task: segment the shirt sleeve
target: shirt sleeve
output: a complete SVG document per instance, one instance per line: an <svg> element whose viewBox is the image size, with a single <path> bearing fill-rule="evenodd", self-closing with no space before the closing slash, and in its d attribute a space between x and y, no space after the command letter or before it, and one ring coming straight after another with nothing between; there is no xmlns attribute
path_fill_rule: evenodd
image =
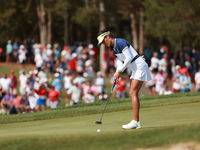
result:
<svg viewBox="0 0 200 150"><path fill-rule="evenodd" d="M118 67L117 68L119 72L123 72L128 66L133 58L129 48L127 47L124 51L123 49L123 53L125 57L125 61L124 61L123 65L121 65Z"/></svg>

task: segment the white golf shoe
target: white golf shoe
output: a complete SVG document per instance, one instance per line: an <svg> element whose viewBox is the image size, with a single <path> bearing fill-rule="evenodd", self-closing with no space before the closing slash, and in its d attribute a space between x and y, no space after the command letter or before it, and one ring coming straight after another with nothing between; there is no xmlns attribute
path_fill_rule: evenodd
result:
<svg viewBox="0 0 200 150"><path fill-rule="evenodd" d="M123 129L138 129L142 128L139 120L138 122L134 120L132 120L129 124L123 125L122 126Z"/></svg>

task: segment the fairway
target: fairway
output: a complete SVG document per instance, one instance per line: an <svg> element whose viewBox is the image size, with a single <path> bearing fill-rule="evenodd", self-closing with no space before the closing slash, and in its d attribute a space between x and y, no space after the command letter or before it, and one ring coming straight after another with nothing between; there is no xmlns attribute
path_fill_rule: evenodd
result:
<svg viewBox="0 0 200 150"><path fill-rule="evenodd" d="M138 130L124 130L120 127L125 123L129 123L133 115L131 110L120 111L114 112L105 113L103 119L103 125L96 125L94 121L99 120L101 114L97 114L80 116L64 118L52 119L45 120L24 122L4 124L0 124L0 146L4 146L11 138L13 141L16 148L21 146L15 144L17 140L27 141L29 138L28 147L31 148L31 145L37 146L32 141L38 140L45 139L46 142L50 141L46 139L60 139L65 140L69 142L69 139L73 141L74 138L75 142L77 139L85 137L89 139L93 138L102 139L105 135L105 137L114 136L124 136L127 134L131 134L132 137L135 134L142 134L170 128L185 126L190 126L190 125L199 127L200 123L200 103L199 102L193 103L180 104L164 106L145 108L141 109L141 113L140 118L142 125L142 129ZM75 147L71 146L76 143L68 143L69 149ZM122 147L128 144L131 141L127 141L127 143L121 143ZM101 129L101 133L97 133L97 129ZM57 146L58 149L63 149L65 148ZM54 149L53 147L49 147L50 149ZM36 140L30 140L34 138ZM60 146L63 144L62 142ZM99 145L100 143L96 144Z"/></svg>

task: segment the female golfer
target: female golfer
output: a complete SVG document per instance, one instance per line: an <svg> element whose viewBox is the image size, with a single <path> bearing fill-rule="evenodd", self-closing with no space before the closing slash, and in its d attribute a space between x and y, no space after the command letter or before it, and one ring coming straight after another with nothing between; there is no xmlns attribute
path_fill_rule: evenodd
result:
<svg viewBox="0 0 200 150"><path fill-rule="evenodd" d="M140 57L133 47L124 39L117 38L113 38L111 32L109 31L105 31L105 30L99 32L97 37L98 43L99 44L103 44L107 47L111 47L116 58L117 67L113 80L118 80L121 76L121 74L128 66L132 72L131 77L130 75L131 83L129 94L131 98L132 102L133 112L133 120L129 123L125 125L122 126L123 129L140 129L141 125L139 119L139 115L140 103L139 99L138 94L144 81L148 81L151 80L151 76L148 67L147 63L144 61L142 57Z"/></svg>

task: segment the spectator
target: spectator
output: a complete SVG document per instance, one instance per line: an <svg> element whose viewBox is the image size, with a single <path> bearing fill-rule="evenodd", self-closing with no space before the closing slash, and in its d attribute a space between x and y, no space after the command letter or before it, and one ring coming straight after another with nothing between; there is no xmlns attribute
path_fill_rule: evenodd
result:
<svg viewBox="0 0 200 150"><path fill-rule="evenodd" d="M39 97L37 93L33 90L34 91L29 91L28 96L28 98L30 106L31 112L35 111L37 105L37 101Z"/></svg>
<svg viewBox="0 0 200 150"><path fill-rule="evenodd" d="M198 69L198 72L195 73L195 78L194 76L196 87L196 91L199 92L200 90L200 66Z"/></svg>
<svg viewBox="0 0 200 150"><path fill-rule="evenodd" d="M55 73L54 76L54 78L52 82L52 85L54 85L55 90L59 91L60 92L61 92L62 84L62 80L59 79L59 73Z"/></svg>
<svg viewBox="0 0 200 150"><path fill-rule="evenodd" d="M126 98L127 97L126 88L126 82L125 78L121 77L116 85L116 98Z"/></svg>
<svg viewBox="0 0 200 150"><path fill-rule="evenodd" d="M15 70L11 70L10 72L10 76L7 77L10 78L12 82L12 86L11 87L12 93L17 93L17 88L18 78L15 76L14 71Z"/></svg>
<svg viewBox="0 0 200 150"><path fill-rule="evenodd" d="M11 79L9 78L7 78L7 74L5 73L3 73L2 76L2 78L0 78L0 85L3 87L4 91L9 91L7 90L11 91L12 83Z"/></svg>
<svg viewBox="0 0 200 150"><path fill-rule="evenodd" d="M17 60L18 51L19 47L19 43L17 39L16 39L14 43L13 44L13 56L15 60L16 62Z"/></svg>
<svg viewBox="0 0 200 150"><path fill-rule="evenodd" d="M57 108L59 103L59 98L61 93L58 91L54 89L54 85L52 85L51 88L48 93L48 96L50 100L50 108L53 109Z"/></svg>
<svg viewBox="0 0 200 150"><path fill-rule="evenodd" d="M159 63L159 58L158 60L157 55L158 55L156 51L155 53L154 51L153 56L151 59L151 67L153 68L154 72L157 72L158 71Z"/></svg>
<svg viewBox="0 0 200 150"><path fill-rule="evenodd" d="M25 89L27 81L27 79L28 79L24 69L22 69L20 73L21 73L19 77L19 81L20 93L22 96L25 92Z"/></svg>
<svg viewBox="0 0 200 150"><path fill-rule="evenodd" d="M85 103L91 103L95 102L95 95L96 97L99 93L98 88L97 90L96 86L92 85L91 81L89 80L87 80L86 85L83 90L84 90L84 98L83 98Z"/></svg>
<svg viewBox="0 0 200 150"><path fill-rule="evenodd" d="M175 73L173 74L172 81L172 92L175 93L180 92L180 90L181 86L179 81L180 75L179 71L180 67L181 66L177 65L175 67Z"/></svg>
<svg viewBox="0 0 200 150"><path fill-rule="evenodd" d="M167 95L172 94L172 91L168 89L168 86L165 82L164 84L164 89L160 91L159 95Z"/></svg>
<svg viewBox="0 0 200 150"><path fill-rule="evenodd" d="M144 50L144 57L146 60L149 66L150 66L151 62L152 54L152 49L151 51L149 44Z"/></svg>
<svg viewBox="0 0 200 150"><path fill-rule="evenodd" d="M168 55L164 54L163 53L162 58L163 59L159 60L159 69L163 71L164 73L165 71L167 75L167 56Z"/></svg>
<svg viewBox="0 0 200 150"><path fill-rule="evenodd" d="M10 111L10 114L17 114L15 113L19 114L23 112L24 112L24 107L23 103L22 96L19 95L18 97L17 93L14 93L13 96L14 96L12 102L13 105Z"/></svg>
<svg viewBox="0 0 200 150"><path fill-rule="evenodd" d="M13 48L11 42L11 40L8 40L6 47L6 63L10 62L11 60L12 62L12 56Z"/></svg>
<svg viewBox="0 0 200 150"><path fill-rule="evenodd" d="M72 78L69 74L69 71L67 70L65 70L65 75L63 79L63 83L66 95L66 101L65 99L66 105L64 106L69 106L69 95L67 93L68 89L73 86L72 82L73 82Z"/></svg>
<svg viewBox="0 0 200 150"><path fill-rule="evenodd" d="M97 78L96 76L94 83L95 81L95 86L96 86L99 92L99 99L100 101L105 99L106 97L104 99L104 94L106 94L105 89L105 79L103 77L101 72L99 70L97 73Z"/></svg>
<svg viewBox="0 0 200 150"><path fill-rule="evenodd" d="M181 87L181 91L182 93L186 92L190 92L191 88L192 90L191 77L189 76L187 76L187 72L183 72L183 75L182 73L179 79L179 80Z"/></svg>
<svg viewBox="0 0 200 150"><path fill-rule="evenodd" d="M159 95L160 91L162 91L164 88L165 77L162 75L162 71L160 69L156 74L153 80L154 80L156 84L155 90Z"/></svg>
<svg viewBox="0 0 200 150"><path fill-rule="evenodd" d="M35 56L34 61L37 69L39 72L44 62L42 55L41 50L37 48L36 50L35 48Z"/></svg>
<svg viewBox="0 0 200 150"><path fill-rule="evenodd" d="M155 75L154 71L153 73L153 68L151 67L149 67L150 72L152 79L153 80L147 81L145 83L146 87L150 88L149 89L149 95L156 95L155 87L156 85L153 79L154 79Z"/></svg>
<svg viewBox="0 0 200 150"><path fill-rule="evenodd" d="M44 83L40 83L39 89L37 93L38 95L37 103L36 110L38 112L39 112L41 107L42 111L45 111L46 109L46 95L47 97L46 93L47 95L47 91L44 86Z"/></svg>
<svg viewBox="0 0 200 150"><path fill-rule="evenodd" d="M74 85L72 87L71 86L67 92L67 94L70 94L70 106L81 103L82 95L82 89L78 87L78 83L75 79L73 82Z"/></svg>
<svg viewBox="0 0 200 150"><path fill-rule="evenodd" d="M10 112L11 107L12 109L12 103L13 97L12 93L11 95L9 90L7 90L5 95L4 95L2 100L1 103L1 112L2 114L6 114L6 111L7 113ZM6 110L7 108L7 111Z"/></svg>
<svg viewBox="0 0 200 150"><path fill-rule="evenodd" d="M20 45L20 47L18 51L18 59L22 69L23 67L24 69L24 65L26 61L26 56L28 52L24 45Z"/></svg>
<svg viewBox="0 0 200 150"><path fill-rule="evenodd" d="M22 95L22 99L24 108L24 112L30 112L30 107L29 98L29 94L31 90L27 90L29 91L26 91L24 95Z"/></svg>

